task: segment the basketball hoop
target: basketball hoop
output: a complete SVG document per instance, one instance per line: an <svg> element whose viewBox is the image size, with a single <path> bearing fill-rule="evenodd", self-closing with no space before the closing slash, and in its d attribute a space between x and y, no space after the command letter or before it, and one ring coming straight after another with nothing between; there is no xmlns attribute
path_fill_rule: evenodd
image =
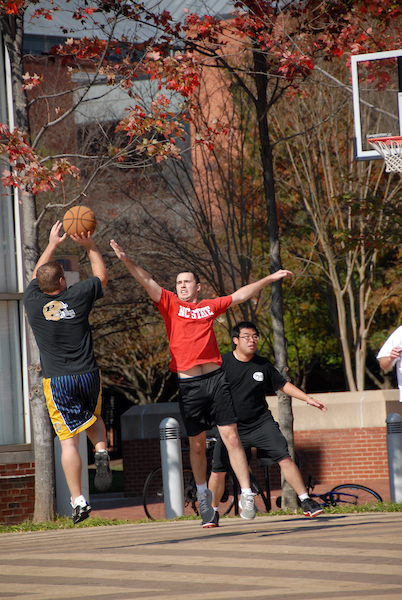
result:
<svg viewBox="0 0 402 600"><path fill-rule="evenodd" d="M386 172L398 172L402 173L402 136L391 136L387 137L370 138L367 140L376 151L383 156L386 166Z"/></svg>

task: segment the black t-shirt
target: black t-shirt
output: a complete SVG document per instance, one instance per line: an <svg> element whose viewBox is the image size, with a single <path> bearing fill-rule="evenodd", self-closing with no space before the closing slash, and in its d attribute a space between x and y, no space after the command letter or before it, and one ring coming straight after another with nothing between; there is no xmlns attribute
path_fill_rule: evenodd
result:
<svg viewBox="0 0 402 600"><path fill-rule="evenodd" d="M47 378L69 375L76 375L90 372L98 369L93 350L93 343L88 318L95 301L104 295L99 277L92 277L86 280L75 284L55 296L47 295L41 291L35 279L31 281L24 294L23 300L29 323L32 328L40 353L43 376Z"/></svg>
<svg viewBox="0 0 402 600"><path fill-rule="evenodd" d="M266 400L266 395L274 395L276 391L284 386L287 381L272 364L265 358L255 355L249 362L243 362L236 359L231 351L222 356L223 362L222 366L226 373L231 389L233 400L239 423L249 423L254 422L266 412L269 413L268 406Z"/></svg>

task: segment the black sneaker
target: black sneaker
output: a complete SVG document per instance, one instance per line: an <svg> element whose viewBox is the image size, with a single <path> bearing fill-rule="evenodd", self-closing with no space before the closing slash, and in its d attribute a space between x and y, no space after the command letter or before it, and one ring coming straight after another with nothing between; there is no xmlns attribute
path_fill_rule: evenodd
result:
<svg viewBox="0 0 402 600"><path fill-rule="evenodd" d="M314 517L323 512L322 506L313 499L309 497L309 498L304 499L301 503L302 511L303 509L304 516L313 518Z"/></svg>
<svg viewBox="0 0 402 600"><path fill-rule="evenodd" d="M214 528L219 527L219 513L218 511L214 511L214 514L211 520L207 522L202 521L202 527L205 528Z"/></svg>
<svg viewBox="0 0 402 600"><path fill-rule="evenodd" d="M101 492L106 492L110 487L112 483L112 474L110 470L110 461L109 456L107 452L95 452L95 462L96 472L94 480L94 484L97 489Z"/></svg>
<svg viewBox="0 0 402 600"><path fill-rule="evenodd" d="M76 524L87 519L90 515L91 510L91 506L87 504L84 506L78 505L74 507L73 506L72 515L73 524Z"/></svg>

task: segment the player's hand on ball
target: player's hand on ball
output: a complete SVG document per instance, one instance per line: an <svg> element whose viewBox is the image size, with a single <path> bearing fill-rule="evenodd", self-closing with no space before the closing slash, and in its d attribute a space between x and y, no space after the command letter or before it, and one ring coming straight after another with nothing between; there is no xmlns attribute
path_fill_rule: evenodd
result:
<svg viewBox="0 0 402 600"><path fill-rule="evenodd" d="M56 221L56 223L52 226L49 237L49 243L50 243L57 247L58 246L66 239L67 235L65 232L62 236L60 236L60 232L62 227L62 222L58 221Z"/></svg>
<svg viewBox="0 0 402 600"><path fill-rule="evenodd" d="M113 238L110 242L110 245L116 254L119 259L123 260L126 256L125 252L122 249L115 241Z"/></svg>
<svg viewBox="0 0 402 600"><path fill-rule="evenodd" d="M87 233L81 232L83 233L78 234L76 233L72 235L70 235L70 237L74 242L78 243L87 249L92 248L95 244L95 243L91 237L91 234L89 230Z"/></svg>

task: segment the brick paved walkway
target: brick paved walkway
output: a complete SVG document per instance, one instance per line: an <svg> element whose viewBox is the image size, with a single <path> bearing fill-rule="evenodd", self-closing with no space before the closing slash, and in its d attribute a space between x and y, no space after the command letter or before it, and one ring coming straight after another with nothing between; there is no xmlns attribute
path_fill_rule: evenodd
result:
<svg viewBox="0 0 402 600"><path fill-rule="evenodd" d="M217 529L203 530L197 521L132 524L40 532L0 534L0 598L10 600L185 600L233 600L237 599L314 600L400 600L402 596L402 513L370 513L360 514L321 516L311 521L301 516L284 517L264 516L250 522L235 518L222 520L222 526Z"/></svg>

